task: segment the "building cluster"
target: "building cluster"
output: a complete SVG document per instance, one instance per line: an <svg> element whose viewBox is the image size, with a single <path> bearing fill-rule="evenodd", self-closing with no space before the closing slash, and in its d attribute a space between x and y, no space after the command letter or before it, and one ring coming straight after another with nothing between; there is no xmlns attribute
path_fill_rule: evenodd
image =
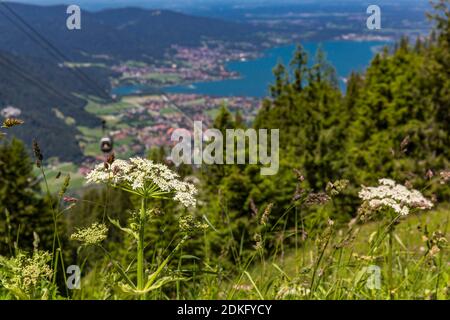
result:
<svg viewBox="0 0 450 320"><path fill-rule="evenodd" d="M119 158L123 158L136 155L145 155L151 148L172 145L171 135L175 128L185 128L192 131L193 121L202 121L205 128L213 128L213 121L219 110L224 105L234 114L239 111L242 121L250 123L254 118L261 103L259 99L248 97L215 97L193 94L169 94L170 100L166 100L156 95L147 96L140 99L138 104L114 114L107 116L115 118L115 124L111 126L109 134L113 139L115 153ZM98 156L86 158L80 169L80 173L89 171L93 164L106 160L100 151Z"/></svg>
<svg viewBox="0 0 450 320"><path fill-rule="evenodd" d="M255 57L255 54L236 49L230 49L220 43L212 47L206 45L199 47L184 47L175 45L171 47L174 54L167 55L166 60L152 65L144 63L139 63L127 62L112 67L112 70L121 74L121 81L126 81L140 84L155 85L171 85L175 84L217 80L232 78L238 76L237 72L227 71L225 64L229 61L243 61Z"/></svg>

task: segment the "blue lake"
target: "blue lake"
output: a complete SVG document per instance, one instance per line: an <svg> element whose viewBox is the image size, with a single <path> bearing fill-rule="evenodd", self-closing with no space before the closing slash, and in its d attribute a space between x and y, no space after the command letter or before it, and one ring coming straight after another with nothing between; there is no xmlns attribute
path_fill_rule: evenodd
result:
<svg viewBox="0 0 450 320"><path fill-rule="evenodd" d="M206 82L197 82L190 85L181 85L165 87L164 91L170 93L192 93L216 96L245 96L262 97L267 96L269 86L274 80L272 69L278 62L282 62L287 66L292 58L295 49L295 45L289 45L266 50L261 57L253 60L245 61L234 61L227 63L226 69L240 73L240 78ZM302 44L309 55L310 62L320 44L327 55L327 59L336 69L340 82L341 89L345 90L345 79L349 76L352 71L362 71L367 67L374 56L388 42L366 41L327 41L322 43L308 42ZM141 86L125 86L114 89L115 94L123 95L136 93L143 89Z"/></svg>

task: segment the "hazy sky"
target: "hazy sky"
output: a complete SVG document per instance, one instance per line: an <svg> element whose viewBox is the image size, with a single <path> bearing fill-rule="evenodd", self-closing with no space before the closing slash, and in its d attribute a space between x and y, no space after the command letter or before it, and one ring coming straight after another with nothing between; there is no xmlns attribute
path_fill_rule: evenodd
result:
<svg viewBox="0 0 450 320"><path fill-rule="evenodd" d="M340 0L308 0L6 0L9 1L43 5L62 4L76 4L84 9L91 10L98 10L108 8L113 8L131 6L137 7L169 9L177 9L190 11L194 10L211 9L211 7L227 6L238 7L256 7L274 4L281 5L316 3L322 3L331 2L335 4L345 2L349 3L368 4L374 4L383 5L381 4L405 3L409 2L413 5L419 2L426 2L429 0Z"/></svg>
<svg viewBox="0 0 450 320"><path fill-rule="evenodd" d="M93 8L97 9L100 8L117 7L134 6L156 8L185 7L196 6L204 4L208 5L216 2L223 3L227 2L231 3L236 1L234 0L164 0L12 0L12 2L18 2L43 5L60 4L76 4L85 8ZM261 0L245 0L252 2L258 2Z"/></svg>
<svg viewBox="0 0 450 320"><path fill-rule="evenodd" d="M18 2L43 5L60 4L76 4L87 9L91 8L93 9L117 7L134 6L152 8L178 8L207 7L214 5L240 5L244 4L249 5L256 5L260 4L262 5L274 3L280 4L295 3L305 3L329 1L335 1L333 0L6 0L13 2ZM345 0L349 2L353 0Z"/></svg>
<svg viewBox="0 0 450 320"><path fill-rule="evenodd" d="M241 4L250 3L255 4L262 3L260 4L275 3L279 4L290 3L295 3L299 4L306 3L322 3L327 1L332 2L336 2L336 0L12 0L12 2L20 2L38 4L57 4L66 3L84 5L100 4L104 6L131 5L154 6L165 5L163 6L180 5L185 6L207 4ZM371 1L365 0L339 0L339 2L358 2L365 3ZM373 4L382 3L392 3L392 0L372 0ZM396 2L423 2L429 0L396 0Z"/></svg>

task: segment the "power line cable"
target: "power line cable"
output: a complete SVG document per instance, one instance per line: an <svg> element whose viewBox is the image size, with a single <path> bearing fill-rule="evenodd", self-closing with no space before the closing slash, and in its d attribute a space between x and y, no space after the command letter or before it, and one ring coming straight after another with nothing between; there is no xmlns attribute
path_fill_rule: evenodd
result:
<svg viewBox="0 0 450 320"><path fill-rule="evenodd" d="M61 98L67 102L70 102L70 104L74 104L74 98L68 95L64 95L56 89L49 84L45 85L43 82L38 80L31 76L17 65L17 64L3 55L0 55L0 63L4 65L4 66L17 74L21 77L30 82L36 86L52 94L57 97Z"/></svg>
<svg viewBox="0 0 450 320"><path fill-rule="evenodd" d="M163 100L175 107L189 122L192 125L194 121L184 112L180 109L182 108L170 98L169 95L160 89L155 88L154 90L157 91L158 94L163 97Z"/></svg>
<svg viewBox="0 0 450 320"><path fill-rule="evenodd" d="M34 41L36 42L53 57L58 61L65 63L71 60L66 56L48 40L27 22L8 5L2 0L0 2L6 10L30 30L35 36L31 35L24 27L17 23L10 17L2 11L0 11L7 19L17 27L24 33ZM96 92L101 97L110 99L109 93L105 90L82 71L77 68L74 69L70 68L68 70L72 73L78 78L88 87ZM41 44L44 43L45 45Z"/></svg>
<svg viewBox="0 0 450 320"><path fill-rule="evenodd" d="M23 24L29 28L39 39L37 39L31 35L21 26L14 22L10 17L0 10L0 11L6 18L34 41L40 45L56 59L59 60L62 56L63 62L69 61L69 59L58 49L28 23L9 6L2 0L0 0L0 3L15 17ZM163 91L159 89L155 89L159 95L163 97L164 100L173 106L193 125L193 120L187 114L182 111L181 107L170 98L168 94ZM77 77L81 76L85 80L92 82L99 91L101 92L100 97L106 94L107 97L110 98L109 94L105 91L97 84L92 80L83 72L77 68L68 70L73 71ZM47 50L49 46L54 52ZM42 45L41 42L44 42L48 47Z"/></svg>

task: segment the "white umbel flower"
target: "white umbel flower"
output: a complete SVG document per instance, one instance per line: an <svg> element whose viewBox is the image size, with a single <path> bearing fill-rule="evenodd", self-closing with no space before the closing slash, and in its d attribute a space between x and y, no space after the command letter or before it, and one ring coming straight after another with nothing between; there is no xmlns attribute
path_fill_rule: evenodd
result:
<svg viewBox="0 0 450 320"><path fill-rule="evenodd" d="M377 209L385 207L392 208L397 213L404 216L409 214L410 209L417 208L423 210L433 208L433 203L427 199L417 190L411 190L402 185L398 184L394 181L390 179L380 179L379 182L380 185L376 187L365 187L364 185L359 193L359 197L366 202L367 202L372 209Z"/></svg>
<svg viewBox="0 0 450 320"><path fill-rule="evenodd" d="M168 194L173 194L173 199L180 202L187 207L195 207L196 201L194 197L197 191L194 185L180 180L178 175L163 164L158 164L146 159L138 157L132 158L127 161L121 160L116 160L110 165L100 164L86 176L88 183L104 183L119 187L128 191L137 193L142 196L158 198Z"/></svg>
<svg viewBox="0 0 450 320"><path fill-rule="evenodd" d="M101 224L96 222L89 227L82 229L78 229L75 233L71 235L71 239L82 242L88 245L95 245L100 243L107 238L108 229L105 224Z"/></svg>
<svg viewBox="0 0 450 320"><path fill-rule="evenodd" d="M277 293L276 298L279 299L297 299L299 298L308 296L310 293L310 289L302 287L303 286L297 285L284 285L282 286L281 286Z"/></svg>

